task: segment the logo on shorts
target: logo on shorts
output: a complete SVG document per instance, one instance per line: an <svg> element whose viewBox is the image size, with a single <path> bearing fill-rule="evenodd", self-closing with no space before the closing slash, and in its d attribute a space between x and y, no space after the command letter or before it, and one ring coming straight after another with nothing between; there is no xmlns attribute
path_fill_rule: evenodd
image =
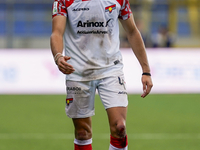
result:
<svg viewBox="0 0 200 150"><path fill-rule="evenodd" d="M124 79L120 77L118 77L119 83L121 85L123 85L125 90L126 90L125 83Z"/></svg>
<svg viewBox="0 0 200 150"><path fill-rule="evenodd" d="M114 64L116 65L121 62L118 60L117 60L113 62L115 63Z"/></svg>
<svg viewBox="0 0 200 150"><path fill-rule="evenodd" d="M81 91L81 87L67 87L67 91Z"/></svg>
<svg viewBox="0 0 200 150"><path fill-rule="evenodd" d="M105 8L105 12L113 13L112 12L115 8L116 10L116 4L109 6Z"/></svg>
<svg viewBox="0 0 200 150"><path fill-rule="evenodd" d="M126 94L127 96L127 92L123 91L121 91L117 94Z"/></svg>
<svg viewBox="0 0 200 150"><path fill-rule="evenodd" d="M81 88L82 87L67 87L67 94L81 94L83 92Z"/></svg>
<svg viewBox="0 0 200 150"><path fill-rule="evenodd" d="M73 102L73 98L70 98L66 99L66 103L68 107L69 105L69 104Z"/></svg>
<svg viewBox="0 0 200 150"><path fill-rule="evenodd" d="M122 85L124 84L124 80L119 77L118 76L119 84Z"/></svg>

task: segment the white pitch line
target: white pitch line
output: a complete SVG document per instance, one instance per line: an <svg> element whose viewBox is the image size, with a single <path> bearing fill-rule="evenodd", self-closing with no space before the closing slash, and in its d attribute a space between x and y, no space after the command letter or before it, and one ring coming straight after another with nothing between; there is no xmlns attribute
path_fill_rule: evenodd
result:
<svg viewBox="0 0 200 150"><path fill-rule="evenodd" d="M166 139L178 139L176 140L181 139L200 139L200 134L190 133L192 134L188 133L175 133L177 134L171 133L146 133L142 134L132 134L128 135L129 138L129 135L131 139L145 139L143 140L148 139L146 140L154 139L158 140L161 139L159 140Z"/></svg>
<svg viewBox="0 0 200 150"><path fill-rule="evenodd" d="M128 139L141 140L168 140L166 139L173 140L186 140L195 139L200 140L200 133L194 134L196 133L179 133L175 134L171 133L138 133L134 134L128 134ZM40 140L47 139L51 139L55 140L56 139L61 140L61 139L65 140L74 139L74 135L72 134L57 134L39 133L4 133L0 133L0 140L4 140L21 139L36 139ZM93 139L104 139L108 140L110 137L110 135L105 133L99 134L95 134L94 132Z"/></svg>
<svg viewBox="0 0 200 150"><path fill-rule="evenodd" d="M40 133L18 133L20 134L16 133L3 133L1 134L0 135L0 139L71 139L75 136L72 134L56 134Z"/></svg>

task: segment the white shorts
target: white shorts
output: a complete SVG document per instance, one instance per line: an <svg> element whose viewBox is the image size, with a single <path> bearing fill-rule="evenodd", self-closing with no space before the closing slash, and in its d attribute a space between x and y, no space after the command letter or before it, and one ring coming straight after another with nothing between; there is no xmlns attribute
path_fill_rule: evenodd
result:
<svg viewBox="0 0 200 150"><path fill-rule="evenodd" d="M96 90L97 89L105 109L107 109L113 107L125 107L129 104L128 103L127 93L125 85L124 77L123 75L121 76L113 77L109 77L97 80L89 81L66 81L67 98L66 99L66 108L65 108L67 116L71 118L84 118L89 117L94 115L94 102Z"/></svg>

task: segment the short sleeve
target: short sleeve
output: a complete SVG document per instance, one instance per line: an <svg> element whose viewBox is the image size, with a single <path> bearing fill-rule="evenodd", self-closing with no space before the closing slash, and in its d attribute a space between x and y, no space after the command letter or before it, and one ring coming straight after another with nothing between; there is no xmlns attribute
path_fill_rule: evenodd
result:
<svg viewBox="0 0 200 150"><path fill-rule="evenodd" d="M67 9L65 3L65 1L61 0L55 0L52 7L52 18L58 15L68 16L67 15Z"/></svg>
<svg viewBox="0 0 200 150"><path fill-rule="evenodd" d="M128 19L131 15L132 13L130 7L129 0L123 0L123 3L120 10L119 14L119 18L123 20L124 20Z"/></svg>

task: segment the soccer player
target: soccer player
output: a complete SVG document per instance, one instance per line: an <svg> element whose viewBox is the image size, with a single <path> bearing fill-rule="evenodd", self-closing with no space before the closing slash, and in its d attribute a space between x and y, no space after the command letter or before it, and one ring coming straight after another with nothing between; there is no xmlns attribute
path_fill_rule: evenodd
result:
<svg viewBox="0 0 200 150"><path fill-rule="evenodd" d="M92 139L91 118L94 114L94 103L95 91L97 90L100 96L102 102L107 113L110 127L110 145L109 150L128 150L128 143L126 131L126 118L128 102L126 88L123 71L123 65L122 56L119 49L119 30L118 19L119 19L127 34L130 45L140 64L143 72L142 77L143 93L140 97L145 97L149 94L152 87L153 86L151 78L150 70L144 45L140 34L135 24L128 0L55 0L53 4L53 11L51 43L51 50L59 70L64 74L66 74L66 88L67 92L66 103L66 115L72 119L75 129L74 150L92 150ZM63 39L64 37L65 56L62 55L63 51Z"/></svg>

